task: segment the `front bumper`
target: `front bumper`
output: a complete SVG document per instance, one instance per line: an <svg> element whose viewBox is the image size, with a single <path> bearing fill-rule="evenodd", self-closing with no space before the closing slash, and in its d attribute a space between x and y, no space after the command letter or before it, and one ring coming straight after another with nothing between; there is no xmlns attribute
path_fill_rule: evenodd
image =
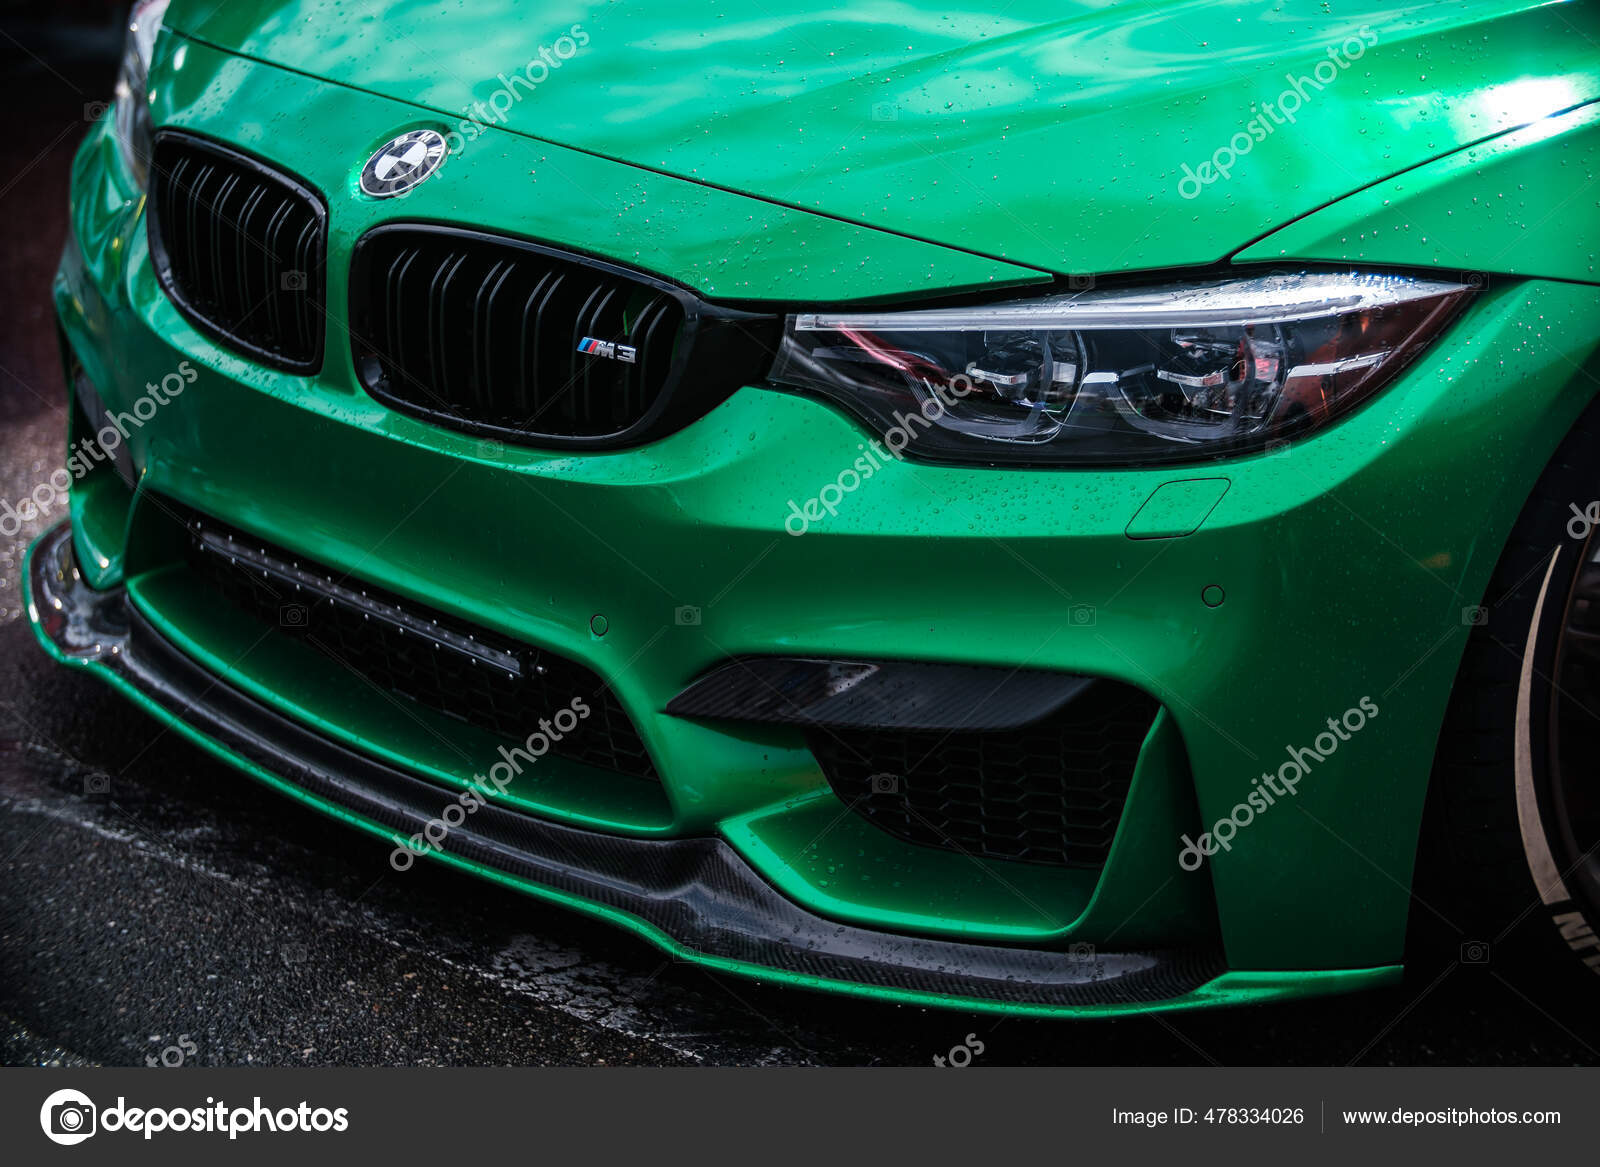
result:
<svg viewBox="0 0 1600 1167"><path fill-rule="evenodd" d="M481 873L490 872L534 893L625 923L681 958L786 981L846 988L868 995L1011 1010L1084 1013L1176 1004L1220 1003L1273 990L1248 978L1226 977L1220 951L1213 946L1170 951L1081 953L965 943L843 926L803 910L764 881L725 840L715 838L645 839L587 831L490 804L450 835L446 859ZM71 525L61 523L32 547L26 572L28 608L42 642L59 660L96 670L155 716L224 759L317 807L391 839L418 834L439 814L440 787L370 757L348 750L234 689L184 655L129 602L124 589L91 590L75 566Z"/></svg>
<svg viewBox="0 0 1600 1167"><path fill-rule="evenodd" d="M74 229L54 292L67 350L109 413L131 410L149 385L183 369L183 394L135 427L127 444L137 487L96 469L73 489L74 603L125 608L132 638L112 653L86 654L40 629L56 656L99 673L219 757L391 841L413 831L416 791L448 794L485 763L271 646L261 649L176 592L140 532L175 502L438 610L585 664L615 691L659 767L660 800L612 800L574 780L521 798L450 861L621 922L685 957L758 975L907 999L1067 1013L1190 1005L1353 987L1392 978L1402 953L1412 860L1433 747L1472 609L1531 481L1592 390L1585 369L1600 322L1594 287L1529 281L1488 288L1439 344L1374 405L1289 451L1191 470L998 471L892 463L798 539L785 520L854 462L867 434L818 402L750 386L686 429L641 449L580 456L500 447L387 410L361 390L336 328L318 377L271 374L206 340L168 302L150 271L139 200L124 187L108 138L94 132L74 172ZM947 661L1103 676L1145 690L1162 704L1105 869L1089 873L982 863L890 841L839 803L793 727L715 724L664 713L688 682L732 656L770 654ZM336 123L344 143L416 120L414 108L233 58L202 68L209 50L190 44L190 72L163 94L157 121L223 137L238 129L233 107L268 102L302 130L247 143L330 195L330 306L347 297L339 258L362 233L385 219L467 219L477 228L548 237L633 192L636 171L506 135L500 151L456 159L455 187L429 182L401 207L353 202L323 140ZM1260 818L1196 874L1178 866L1179 835L1228 816L1261 775L1367 696L1382 713L1286 806ZM655 201L640 253L614 253L717 293L716 274L672 249L714 254L701 194ZM530 170L540 173L539 228L488 195L463 208L452 191L496 191ZM1215 508L1150 524L1150 503L1199 478ZM37 619L44 581L64 553L60 535L36 551L30 574ZM195 667L218 682L211 700L171 698ZM830 295L842 269L813 263L804 289ZM789 215L790 245L827 244L833 221L808 240L803 216ZM563 832L576 832L584 864L550 863ZM909 262L893 274L909 288L927 274Z"/></svg>

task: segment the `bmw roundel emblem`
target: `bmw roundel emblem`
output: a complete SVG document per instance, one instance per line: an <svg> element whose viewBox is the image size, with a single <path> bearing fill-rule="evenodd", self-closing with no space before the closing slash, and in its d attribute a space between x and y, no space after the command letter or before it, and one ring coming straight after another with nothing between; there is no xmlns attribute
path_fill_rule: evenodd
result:
<svg viewBox="0 0 1600 1167"><path fill-rule="evenodd" d="M447 140L439 133L429 128L409 132L392 140L375 152L365 165L360 178L361 191L375 198L389 198L407 194L439 169L448 154Z"/></svg>

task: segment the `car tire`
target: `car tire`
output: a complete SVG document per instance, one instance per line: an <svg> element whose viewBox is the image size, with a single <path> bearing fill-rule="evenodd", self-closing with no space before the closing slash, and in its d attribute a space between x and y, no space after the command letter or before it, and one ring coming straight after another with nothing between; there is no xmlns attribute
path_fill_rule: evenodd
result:
<svg viewBox="0 0 1600 1167"><path fill-rule="evenodd" d="M1600 505L1589 506L1600 494L1600 404L1599 400L1588 407L1547 466L1517 521L1480 606L1462 612L1471 632L1443 724L1430 787L1412 908L1413 962L1433 966L1439 959L1545 969L1563 963L1580 973L1600 974L1600 827L1600 770L1593 764L1600 751L1600 563ZM1575 755L1589 759L1582 776L1570 762ZM1584 640L1588 623L1594 628L1594 643Z"/></svg>

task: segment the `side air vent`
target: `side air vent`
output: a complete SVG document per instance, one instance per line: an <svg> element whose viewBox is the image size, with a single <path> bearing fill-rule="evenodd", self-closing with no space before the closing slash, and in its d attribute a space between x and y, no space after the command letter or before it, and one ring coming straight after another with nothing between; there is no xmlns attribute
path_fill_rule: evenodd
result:
<svg viewBox="0 0 1600 1167"><path fill-rule="evenodd" d="M666 710L674 716L796 725L805 729L808 742L836 796L850 809L901 840L976 857L1076 868L1100 868L1110 853L1140 754L1160 708L1153 696L1112 680L1060 672L920 661L826 659L811 657L750 657L728 660L695 681L670 701Z"/></svg>
<svg viewBox="0 0 1600 1167"><path fill-rule="evenodd" d="M1043 721L1020 728L992 732L864 730L815 730L807 737L835 793L856 812L889 833L907 841L980 858L1094 869L1104 866L1119 825L1139 753L1159 710L1155 701L1137 690L1103 680Z"/></svg>

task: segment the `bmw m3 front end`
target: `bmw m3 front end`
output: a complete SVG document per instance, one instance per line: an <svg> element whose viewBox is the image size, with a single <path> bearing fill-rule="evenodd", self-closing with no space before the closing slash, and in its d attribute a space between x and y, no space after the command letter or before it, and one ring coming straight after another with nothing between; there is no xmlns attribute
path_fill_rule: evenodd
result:
<svg viewBox="0 0 1600 1167"><path fill-rule="evenodd" d="M71 518L32 548L26 586L40 643L238 769L363 831L393 876L440 861L614 922L683 959L771 981L920 1004L1070 1016L1253 1002L1381 985L1402 975L1419 838L1478 813L1507 849L1498 886L1545 907L1577 959L1596 965L1595 802L1574 773L1588 691L1590 522L1583 526L1596 380L1600 22L1583 6L1498 3L1355 13L1170 3L1146 11L1018 3L911 19L903 4L733 16L703 4L365 5L298 0L239 6L146 0L135 7L117 102L77 155L72 227L54 289L71 417ZM1428 85L1388 97L1422 56Z"/></svg>

